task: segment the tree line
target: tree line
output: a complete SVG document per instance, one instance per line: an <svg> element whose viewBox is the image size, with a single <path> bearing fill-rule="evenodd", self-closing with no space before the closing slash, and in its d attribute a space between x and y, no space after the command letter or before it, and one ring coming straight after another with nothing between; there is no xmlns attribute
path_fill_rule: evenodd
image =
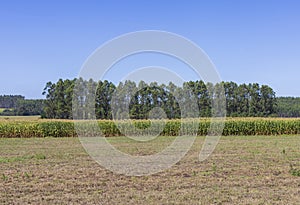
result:
<svg viewBox="0 0 300 205"><path fill-rule="evenodd" d="M24 100L25 98L24 96L18 95L0 95L0 108L15 108L17 106L17 102L20 100Z"/></svg>
<svg viewBox="0 0 300 205"><path fill-rule="evenodd" d="M277 115L280 117L300 117L300 98L298 97L278 97L277 100Z"/></svg>
<svg viewBox="0 0 300 205"><path fill-rule="evenodd" d="M22 116L37 115L41 115L43 114L44 104L44 100L40 99L25 99L25 97L20 95L0 95L0 108L4 108L2 112L0 112L0 115L5 116Z"/></svg>
<svg viewBox="0 0 300 205"><path fill-rule="evenodd" d="M192 81L186 82L181 86L176 85L171 82L167 85L163 84L159 84L155 82L148 84L143 81L136 83L132 81L120 82L117 86L106 80L96 82L92 80L86 81L82 79L65 80L61 79L54 83L48 82L42 92L46 99L25 99L25 97L20 95L0 95L0 108L5 108L0 115L40 115L44 118L72 119L74 112L77 118L88 118L90 113L85 112L81 109L76 109L76 106L91 106L90 111L95 112L96 118L101 119L124 118L129 113L129 117L133 119L147 119L151 110L155 107L159 107L164 110L167 118L172 119L181 118L184 108L179 106L182 102L191 98L191 94L196 98L195 100L199 109L198 117L210 117L213 111L212 106L213 92L218 94L218 88L223 87L226 100L226 115L230 117L300 117L300 98L294 97L276 97L273 89L266 85L260 85L256 83L244 84L239 84L232 82L225 82L215 85L201 81ZM72 111L73 102L74 103L75 112ZM73 99L74 95L78 97ZM75 86L76 82L78 86Z"/></svg>
<svg viewBox="0 0 300 205"><path fill-rule="evenodd" d="M88 119L91 113L84 111L89 110L95 113L97 119L106 119L119 118L123 119L126 115L133 119L147 119L149 115L149 111L155 107L159 107L164 110L167 118L172 119L182 117L184 107L179 106L183 104L189 105L189 103L183 103L195 96L195 101L199 109L199 113L197 117L210 117L214 111L212 107L213 98L218 99L216 96L220 92L221 88L224 88L226 103L219 106L226 106L226 115L234 117L242 116L243 117L258 117L277 116L277 100L274 92L272 88L266 85L259 85L258 83L242 84L239 85L233 82L222 82L215 85L201 81L192 81L186 82L181 86L176 85L171 82L167 85L154 82L148 84L142 80L138 83L129 80L116 85L106 80L96 82L92 80L75 79L71 80L67 79L66 80L60 79L57 83L48 82L45 87L43 93L46 97L44 104L43 117L48 118L72 119L74 113L77 119ZM76 108L90 106L90 109L76 109Z"/></svg>

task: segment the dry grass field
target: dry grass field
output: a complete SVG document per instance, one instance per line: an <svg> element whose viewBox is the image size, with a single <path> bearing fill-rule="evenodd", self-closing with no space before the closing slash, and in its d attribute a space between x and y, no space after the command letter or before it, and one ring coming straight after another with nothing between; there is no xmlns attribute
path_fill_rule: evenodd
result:
<svg viewBox="0 0 300 205"><path fill-rule="evenodd" d="M92 160L86 153L80 143L78 138L56 138L0 139L0 204L296 204L300 204L300 178L298 174L300 167L300 136L228 136L222 137L216 149L209 159L203 162L198 162L198 154L205 137L197 137L193 147L181 161L168 170L150 176L132 177L115 174L105 169ZM131 141L124 137L114 137L109 139L111 143L121 151L136 155L143 155L157 152L172 141L173 137L159 137L155 140L145 143Z"/></svg>
<svg viewBox="0 0 300 205"><path fill-rule="evenodd" d="M0 121L3 120L16 121L14 120L21 121L35 121L40 119L40 116L0 116Z"/></svg>

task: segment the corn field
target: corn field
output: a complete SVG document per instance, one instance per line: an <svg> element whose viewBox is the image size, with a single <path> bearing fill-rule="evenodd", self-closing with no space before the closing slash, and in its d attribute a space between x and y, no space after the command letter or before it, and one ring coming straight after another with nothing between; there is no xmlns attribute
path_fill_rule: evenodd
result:
<svg viewBox="0 0 300 205"><path fill-rule="evenodd" d="M124 135L124 131L128 135L145 135L145 129L147 134L156 134L166 136L176 136L180 134L190 127L195 125L195 119L193 120L167 120L166 122L145 120L133 120L131 125L129 121L119 121L115 122L110 120L101 120L97 121L102 134L107 137L118 136ZM226 118L222 135L226 136L231 135L291 135L300 134L300 119L294 118ZM14 121L8 121L2 120L0 123L0 138L18 138L41 137L77 137L77 133L73 121L59 120ZM195 129L198 135L207 135L210 127L211 122L209 118L202 118L197 121L199 129ZM92 136L98 133L93 130L88 121L75 122L81 131L85 132L85 136L89 135Z"/></svg>

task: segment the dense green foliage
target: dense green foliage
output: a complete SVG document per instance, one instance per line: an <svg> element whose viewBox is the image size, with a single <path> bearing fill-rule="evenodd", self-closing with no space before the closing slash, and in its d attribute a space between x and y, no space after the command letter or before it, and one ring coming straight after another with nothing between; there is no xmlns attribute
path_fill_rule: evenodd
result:
<svg viewBox="0 0 300 205"><path fill-rule="evenodd" d="M0 99L2 99L2 105L4 109L0 114L0 115L5 116L20 116L37 115L41 115L43 114L44 104L44 100L36 99L25 99L25 97L17 95L16 96L12 95L8 95L10 96L0 96Z"/></svg>
<svg viewBox="0 0 300 205"><path fill-rule="evenodd" d="M86 81L82 79L64 80L60 79L57 83L48 82L43 93L46 97L44 118L71 119L74 117L77 119L87 119L94 111L97 119L125 119L130 117L132 119L148 119L149 111L155 107L159 107L163 109L168 119L174 119L186 116L181 116L185 107L179 107L183 104L190 105L189 103L184 103L194 98L200 110L199 115L194 117L211 117L213 111L212 106L213 99L219 99L215 96L220 95L224 87L227 116L276 116L276 103L275 92L269 87L265 85L261 86L257 83L245 85L247 84L238 85L233 82L224 82L215 85L201 81L193 81L185 82L182 86L178 86L170 82L169 85L153 83L148 84L141 80L138 85L132 81L121 82L116 86L112 83L105 80L96 82L92 80ZM75 111L73 114L72 110L72 104ZM129 111L129 116L125 116Z"/></svg>
<svg viewBox="0 0 300 205"><path fill-rule="evenodd" d="M44 104L44 100L40 100L36 99L33 100L27 99L23 100L19 100L17 103L17 105L14 111L15 111L16 115L20 116L37 115L41 115L43 112Z"/></svg>
<svg viewBox="0 0 300 205"><path fill-rule="evenodd" d="M18 138L41 137L71 137L76 136L73 123L72 122L54 121L43 122L31 121L0 121L0 137L14 137Z"/></svg>
<svg viewBox="0 0 300 205"><path fill-rule="evenodd" d="M0 95L0 108L15 108L17 106L17 102L20 100L24 100L25 98L24 96L18 95Z"/></svg>
<svg viewBox="0 0 300 205"><path fill-rule="evenodd" d="M276 118L228 118L225 122L225 126L223 131L223 135L287 135L300 134L300 120L292 118L288 119ZM53 120L47 121L41 120L43 121L0 121L0 137L13 137L22 138L33 137L72 137L77 136L74 126L74 122L70 121L59 121ZM178 136L181 128L181 120L173 119L175 120L167 120L166 124L163 124L162 121L158 120L154 123L155 129L159 130L163 128L159 135L168 136ZM118 128L114 121L108 120L99 120L98 124L104 136L110 137L111 136L118 136L123 135ZM129 121L120 121L118 125L124 128L139 136L138 132L151 126L151 122L148 120L134 120L134 128L130 127ZM86 135L90 136L99 135L97 132L94 132L89 121L80 121L77 125ZM199 120L199 128L197 134L200 135L207 135L210 125L210 118L204 118ZM194 126L194 120L183 120L183 126L188 127Z"/></svg>
<svg viewBox="0 0 300 205"><path fill-rule="evenodd" d="M300 98L288 97L280 97L278 98L277 99L277 111L276 111L278 116L281 117L300 117Z"/></svg>
<svg viewBox="0 0 300 205"><path fill-rule="evenodd" d="M113 83L106 81L95 82L91 80L85 81L81 79L65 80L60 79L57 83L48 82L43 93L46 96L46 100L31 100L19 95L4 95L0 96L0 106L1 110L0 115L5 116L9 116L16 115L20 116L35 115L40 115L44 118L69 119L73 118L72 106L75 102L74 108L94 105L94 108L88 108L92 111L95 110L96 119L112 119L112 117L119 119L124 119L128 111L130 119L148 119L149 115L149 111L155 107L159 107L163 109L168 119L177 119L182 117L182 109L179 104L190 98L192 93L195 97L199 108L199 117L210 117L212 111L211 107L212 99L220 86L223 86L226 99L226 115L229 117L265 117L269 116L276 117L300 117L300 98L290 97L275 97L275 92L268 86L255 83L251 84L243 84L239 85L233 82L223 82L215 86L209 83L205 83L202 81L191 81L187 82L182 86L178 86L172 83L159 85L155 83L148 84L142 81L138 84L131 81L121 82L116 87ZM77 109L76 113L76 118L87 119L91 114L87 112L83 113L83 109ZM75 93L78 97L72 102ZM96 99L93 103L89 103L92 99ZM79 86L75 87L75 81ZM112 114L112 106L115 112ZM126 108L129 108L129 112Z"/></svg>
<svg viewBox="0 0 300 205"><path fill-rule="evenodd" d="M46 95L46 98L44 110L44 115L41 117L48 118L71 119L72 117L72 104L73 90L75 83L75 79L71 81L72 80L64 80L64 82L61 78L57 83L48 82L45 87L42 95Z"/></svg>

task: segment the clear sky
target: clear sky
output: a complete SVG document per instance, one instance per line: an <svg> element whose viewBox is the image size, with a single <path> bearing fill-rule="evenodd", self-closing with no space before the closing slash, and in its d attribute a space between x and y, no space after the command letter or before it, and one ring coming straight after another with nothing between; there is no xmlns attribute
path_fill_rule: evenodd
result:
<svg viewBox="0 0 300 205"><path fill-rule="evenodd" d="M112 0L102 1L62 1L2 0L0 4L0 67L1 71L0 94L20 94L30 98L42 98L41 93L47 81L55 82L60 78L73 78L77 76L84 61L95 49L107 41L125 33L142 30L163 30L179 34L191 40L200 46L209 56L216 66L222 80L243 83L257 82L271 86L278 96L300 96L300 32L300 1L282 0L256 0L234 1L230 0L192 1L158 0L144 1L138 0L116 1Z"/></svg>

